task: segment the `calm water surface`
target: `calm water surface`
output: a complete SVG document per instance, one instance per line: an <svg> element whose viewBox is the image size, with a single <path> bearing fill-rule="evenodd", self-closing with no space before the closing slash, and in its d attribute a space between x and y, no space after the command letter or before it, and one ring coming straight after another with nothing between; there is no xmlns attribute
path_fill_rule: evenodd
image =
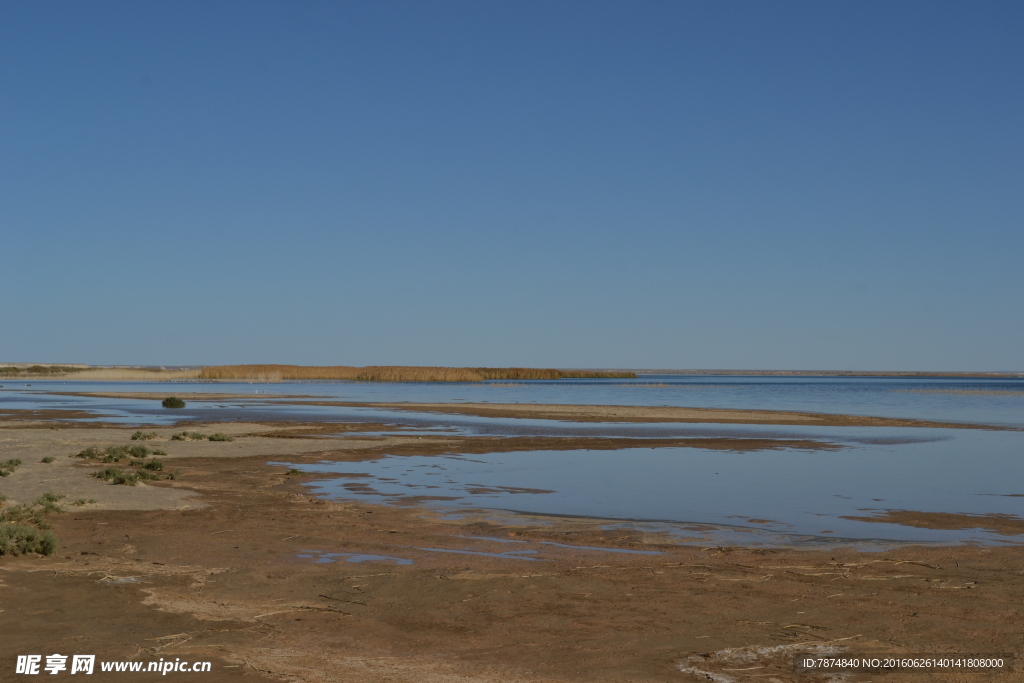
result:
<svg viewBox="0 0 1024 683"><path fill-rule="evenodd" d="M536 514L582 516L659 526L680 535L758 543L845 542L1024 543L1024 538L976 530L933 530L844 519L895 510L1024 516L1024 432L947 429L786 427L700 424L609 424L484 418L283 403L274 396L305 395L330 400L362 402L460 402L658 405L810 411L1024 427L1024 379L990 380L646 376L638 380L535 381L450 384L315 382L266 384L67 382L0 382L0 409L83 409L99 419L130 424L170 424L177 420L255 420L379 421L424 434L446 432L493 435L541 434L545 435L816 438L844 446L838 451L781 450L740 453L689 448L636 448L617 451L541 451L464 456L386 456L371 462L295 466L316 473L339 472L339 477L310 484L319 495L385 503L407 503L411 496L429 496L428 505L447 510L486 509ZM190 403L184 410L170 412L153 401L61 396L52 391L98 392L133 391L251 394L252 399Z"/></svg>

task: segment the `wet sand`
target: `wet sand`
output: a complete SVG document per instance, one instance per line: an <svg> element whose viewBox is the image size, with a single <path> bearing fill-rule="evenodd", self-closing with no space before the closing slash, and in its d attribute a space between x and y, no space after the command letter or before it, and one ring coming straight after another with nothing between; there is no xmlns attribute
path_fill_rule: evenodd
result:
<svg viewBox="0 0 1024 683"><path fill-rule="evenodd" d="M792 654L821 646L875 653L1020 652L1024 578L1019 547L906 547L873 554L846 549L755 549L685 546L662 534L602 528L600 520L471 514L455 520L421 508L324 501L307 495L300 478L266 462L357 461L378 456L554 447L622 447L613 439L376 436L316 437L317 425L222 424L189 426L202 432L231 431L235 442L167 442L176 428L157 428L161 439L144 443L167 450L166 460L182 471L177 480L133 487L103 485L87 475L97 467L65 457L89 445L127 443L134 427L23 429L10 422L0 432L0 448L26 463L0 483L7 495L45 484L58 493L99 499L52 518L61 547L55 556L0 557L0 660L6 668L17 653L91 652L106 658L211 660L215 670L203 680L459 682L494 681L799 681L824 679L793 672ZM962 675L900 673L887 679L903 681L964 680ZM402 559L354 563L333 552ZM1008 672L969 680L1020 680ZM865 673L844 680L879 680ZM52 453L61 463L37 462Z"/></svg>

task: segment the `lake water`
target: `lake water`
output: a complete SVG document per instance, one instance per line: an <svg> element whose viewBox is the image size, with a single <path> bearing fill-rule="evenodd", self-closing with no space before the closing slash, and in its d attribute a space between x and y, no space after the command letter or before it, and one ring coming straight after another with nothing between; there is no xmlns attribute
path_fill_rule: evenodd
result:
<svg viewBox="0 0 1024 683"><path fill-rule="evenodd" d="M1024 427L1024 379L1000 380L645 376L638 380L571 380L445 384L314 382L265 384L231 383L167 383L2 382L0 410L55 408L86 410L105 420L126 423L170 423L176 420L260 420L373 421L399 425L413 433L511 435L817 438L844 446L838 451L777 450L741 453L693 448L634 448L615 451L540 451L464 456L386 456L371 462L296 466L309 472L354 474L310 484L318 495L401 505L415 495L435 498L423 504L454 513L480 509L534 514L591 517L659 529L701 542L784 543L1020 543L1024 538L979 530L936 530L842 519L888 510L1024 516L1024 432L952 429L787 427L699 424L612 424L484 418L362 408L281 404L274 396L301 395L352 402L460 402L661 405L806 411ZM252 399L190 403L185 409L168 412L152 401L59 396L50 391L137 391L252 394Z"/></svg>

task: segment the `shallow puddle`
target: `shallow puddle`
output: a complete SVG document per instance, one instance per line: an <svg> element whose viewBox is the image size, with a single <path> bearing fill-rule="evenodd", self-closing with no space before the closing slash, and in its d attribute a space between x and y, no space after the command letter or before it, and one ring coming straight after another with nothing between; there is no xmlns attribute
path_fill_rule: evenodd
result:
<svg viewBox="0 0 1024 683"><path fill-rule="evenodd" d="M885 441L886 429L860 429L874 434L878 442L853 444L837 452L789 450L742 453L691 448L637 448L614 451L533 451L455 456L388 456L362 463L327 463L289 466L311 473L342 476L307 483L317 495L385 504L422 504L451 511L489 509L534 514L715 527L728 534L753 534L770 543L838 540L877 541L1023 543L1024 535L981 529L925 528L898 523L869 521L895 510L1021 517L1024 512L1024 466L1022 433L955 430L899 430L921 438L907 443ZM707 539L707 527L695 527L678 533ZM909 518L890 515L885 520Z"/></svg>
<svg viewBox="0 0 1024 683"><path fill-rule="evenodd" d="M317 564L327 564L336 562L340 558L344 558L345 561L351 563L374 562L392 562L397 565L413 565L413 560L405 558L367 554L351 553L334 553L315 551L306 551L295 556L300 559L311 559Z"/></svg>

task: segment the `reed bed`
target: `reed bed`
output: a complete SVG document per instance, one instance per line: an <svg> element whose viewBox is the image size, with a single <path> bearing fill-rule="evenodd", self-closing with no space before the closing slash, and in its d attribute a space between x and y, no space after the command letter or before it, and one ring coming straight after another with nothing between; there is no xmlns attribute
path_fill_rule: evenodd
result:
<svg viewBox="0 0 1024 683"><path fill-rule="evenodd" d="M202 368L199 378L213 380L272 381L295 380L339 380L385 382L476 382L488 380L526 380L580 378L635 378L633 373L593 371L565 371L554 369L516 368L472 368L409 366L372 366L364 367L340 366L243 365L210 366Z"/></svg>

